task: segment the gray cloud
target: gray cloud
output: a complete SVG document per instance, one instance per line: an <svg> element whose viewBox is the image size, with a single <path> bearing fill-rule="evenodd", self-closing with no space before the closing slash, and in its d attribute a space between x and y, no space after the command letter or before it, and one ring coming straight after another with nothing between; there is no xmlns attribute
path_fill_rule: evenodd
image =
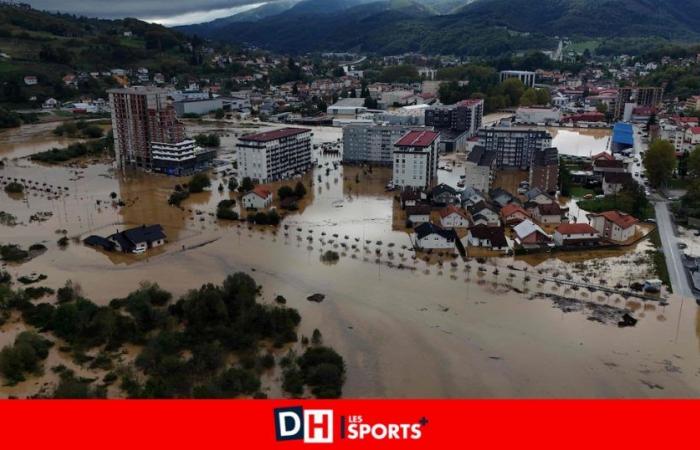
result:
<svg viewBox="0 0 700 450"><path fill-rule="evenodd" d="M22 0L39 10L57 11L93 17L112 18L134 17L141 18L162 18L185 15L185 14L227 9L246 4L258 3L264 0Z"/></svg>

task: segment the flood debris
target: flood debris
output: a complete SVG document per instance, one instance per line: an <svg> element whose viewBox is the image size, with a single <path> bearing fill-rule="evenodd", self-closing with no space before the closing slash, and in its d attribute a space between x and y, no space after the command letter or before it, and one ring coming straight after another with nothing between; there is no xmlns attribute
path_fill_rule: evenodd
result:
<svg viewBox="0 0 700 450"><path fill-rule="evenodd" d="M307 297L307 300L313 302L319 303L323 301L325 299L325 295L319 293L315 293Z"/></svg>
<svg viewBox="0 0 700 450"><path fill-rule="evenodd" d="M618 327L628 327L635 326L638 321L638 320L633 317L628 313L626 313L622 316L622 320L618 322Z"/></svg>

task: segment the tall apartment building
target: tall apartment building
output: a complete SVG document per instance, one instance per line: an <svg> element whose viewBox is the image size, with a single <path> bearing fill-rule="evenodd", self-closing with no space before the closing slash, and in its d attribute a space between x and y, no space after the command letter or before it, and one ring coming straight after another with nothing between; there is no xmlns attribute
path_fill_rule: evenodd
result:
<svg viewBox="0 0 700 450"><path fill-rule="evenodd" d="M378 165L392 165L392 155L394 148L394 143L412 129L417 129L422 128L403 125L371 124L353 124L343 127L343 162L354 164L361 163L366 163Z"/></svg>
<svg viewBox="0 0 700 450"><path fill-rule="evenodd" d="M559 161L558 148L551 148L538 149L533 152L530 166L529 177L529 185L531 189L538 188L540 191L548 193L555 193L558 187L559 171Z"/></svg>
<svg viewBox="0 0 700 450"><path fill-rule="evenodd" d="M393 155L393 182L395 186L401 187L428 188L434 183L437 177L438 163L438 145L439 133L425 130L411 130L395 143Z"/></svg>
<svg viewBox="0 0 700 450"><path fill-rule="evenodd" d="M501 83L508 79L512 78L516 78L520 80L526 87L534 87L536 79L536 72L527 71L509 70L505 70L500 72L499 77Z"/></svg>
<svg viewBox="0 0 700 450"><path fill-rule="evenodd" d="M632 86L619 88L613 116L615 120L619 120L623 118L625 111L626 105L630 104L640 106L658 107L662 103L664 90L664 87L646 87Z"/></svg>
<svg viewBox="0 0 700 450"><path fill-rule="evenodd" d="M170 91L163 88L140 86L108 90L109 97L117 163L120 168L133 167L151 169L153 165L151 144L155 142L167 144L175 144L185 140L185 132L184 125L178 121L175 110L169 98Z"/></svg>
<svg viewBox="0 0 700 450"><path fill-rule="evenodd" d="M496 164L498 168L509 168L528 169L534 152L543 149L551 147L552 137L550 133L544 130L519 127L491 127L489 128L481 128L477 134L479 141L479 145L483 146L486 151L493 151L497 153Z"/></svg>
<svg viewBox="0 0 700 450"><path fill-rule="evenodd" d="M467 99L452 105L431 107L425 110L425 122L426 126L431 126L437 129L448 129L456 131L468 132L468 137L472 136L481 128L483 119L484 103L483 99Z"/></svg>
<svg viewBox="0 0 700 450"><path fill-rule="evenodd" d="M484 147L476 145L471 151L465 162L465 184L482 192L489 192L495 179L496 157L496 152L490 151L486 151Z"/></svg>
<svg viewBox="0 0 700 450"><path fill-rule="evenodd" d="M311 130L302 128L294 128L289 127L240 137L237 145L238 165L241 177L248 177L259 183L264 183L289 178L307 171L312 166L311 137Z"/></svg>

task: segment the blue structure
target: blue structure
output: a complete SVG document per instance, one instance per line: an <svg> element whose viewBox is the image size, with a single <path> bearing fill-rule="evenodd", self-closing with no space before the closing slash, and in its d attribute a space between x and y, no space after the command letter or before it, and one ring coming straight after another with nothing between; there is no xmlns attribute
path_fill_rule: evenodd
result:
<svg viewBox="0 0 700 450"><path fill-rule="evenodd" d="M630 148L634 147L634 131L632 125L628 123L619 122L614 125L612 136L612 144L611 149L613 153L618 153Z"/></svg>

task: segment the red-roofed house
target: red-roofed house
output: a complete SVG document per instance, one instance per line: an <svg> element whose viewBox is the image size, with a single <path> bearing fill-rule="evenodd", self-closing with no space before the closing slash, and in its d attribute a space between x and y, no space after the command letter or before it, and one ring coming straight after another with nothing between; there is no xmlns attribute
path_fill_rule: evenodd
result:
<svg viewBox="0 0 700 450"><path fill-rule="evenodd" d="M700 126L696 126L694 127L690 127L686 132L686 141L687 141L693 146L700 144Z"/></svg>
<svg viewBox="0 0 700 450"><path fill-rule="evenodd" d="M514 203L510 203L503 207L500 211L500 215L503 221L507 225L515 225L523 221L531 218L527 211L520 206Z"/></svg>
<svg viewBox="0 0 700 450"><path fill-rule="evenodd" d="M615 242L623 242L627 241L635 235L638 219L628 214L615 210L587 215L591 225L602 237Z"/></svg>
<svg viewBox="0 0 700 450"><path fill-rule="evenodd" d="M268 207L272 204L273 198L272 192L267 189L260 186L256 186L252 191L250 191L242 196L242 201L244 208L264 209Z"/></svg>
<svg viewBox="0 0 700 450"><path fill-rule="evenodd" d="M431 131L412 130L399 139L394 145L393 158L393 182L395 186L403 188L408 186L418 188L428 188L433 184L437 176L438 160L438 141L439 133Z"/></svg>
<svg viewBox="0 0 700 450"><path fill-rule="evenodd" d="M439 214L441 218L441 226L444 228L468 228L470 225L470 219L467 213L453 205L448 205L448 206L440 210Z"/></svg>
<svg viewBox="0 0 700 450"><path fill-rule="evenodd" d="M562 224L557 227L553 236L554 242L559 246L590 246L595 245L599 242L600 238L598 231L587 223L572 223L570 224Z"/></svg>

